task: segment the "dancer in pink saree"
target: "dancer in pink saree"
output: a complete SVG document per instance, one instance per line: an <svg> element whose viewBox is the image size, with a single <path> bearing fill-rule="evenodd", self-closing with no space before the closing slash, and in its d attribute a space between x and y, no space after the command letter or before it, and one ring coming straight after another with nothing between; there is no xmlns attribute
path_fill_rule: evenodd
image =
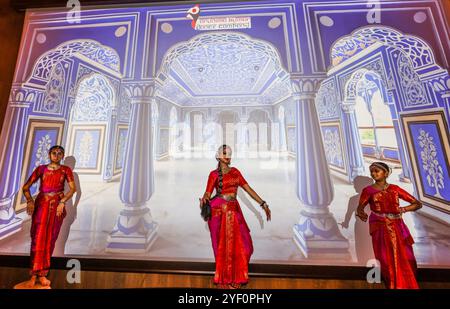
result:
<svg viewBox="0 0 450 309"><path fill-rule="evenodd" d="M376 258L380 263L381 269L381 273L385 281L387 289L418 289L418 284L416 278L417 265L412 246L414 242L412 237L402 218L402 214L409 211L414 211L421 208L421 203L408 193L396 185L388 184L386 180L390 173L390 167L382 162L375 162L370 167L371 176L375 180L375 184L366 187L362 191L357 211L357 215L361 220L366 221L368 217L364 210L365 205L370 204L371 214L369 220L369 228L372 239L373 250ZM399 199L403 199L411 204L404 207L399 207Z"/></svg>
<svg viewBox="0 0 450 309"><path fill-rule="evenodd" d="M66 214L65 204L73 195L76 191L76 187L72 171L68 166L61 165L60 162L64 156L64 148L60 146L56 145L50 148L49 152L50 164L38 166L33 172L23 187L23 191L24 195L27 200L27 213L32 216L32 221L30 234L32 239L30 253L31 262L30 279L26 285L29 288L33 288L37 277L42 286L50 286L50 281L46 278L50 268L51 256L64 218ZM31 196L30 187L40 179L39 193L35 199ZM64 185L67 180L70 190L65 195L64 191Z"/></svg>
<svg viewBox="0 0 450 309"><path fill-rule="evenodd" d="M216 262L216 270L213 282L223 288L239 288L244 284L248 284L248 264L253 250L253 246L250 231L244 218L239 204L236 198L238 186L240 186L264 209L268 222L271 218L271 212L266 202L262 200L254 190L250 187L237 168L229 167L231 160L231 148L226 145L222 145L218 150L216 158L219 161L218 168L212 171L209 175L206 191L200 201L200 208L209 200L211 207L212 217L208 222L214 254ZM217 195L211 199L211 195L215 188Z"/></svg>

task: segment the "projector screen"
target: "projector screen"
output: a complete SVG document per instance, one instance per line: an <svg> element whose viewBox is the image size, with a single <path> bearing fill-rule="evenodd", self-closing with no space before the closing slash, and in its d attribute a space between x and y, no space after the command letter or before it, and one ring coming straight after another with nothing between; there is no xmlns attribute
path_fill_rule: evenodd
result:
<svg viewBox="0 0 450 309"><path fill-rule="evenodd" d="M64 165L72 167L78 192L66 204L67 213L55 246L54 256L71 256L126 260L215 262L209 229L200 215L199 199L205 194L209 173L217 169L216 150L225 143L232 148L231 167L238 169L248 184L270 207L272 219L268 222L262 207L240 186L237 197L252 239L254 251L250 262L263 264L372 265L374 257L368 223L354 217L362 189L372 184L369 167L373 161L385 161L393 170L387 181L414 195L434 217L418 212L404 214L403 219L416 242L414 248L419 267L449 267L449 223L435 219L449 211L449 189L443 187L438 198L421 175L420 157L408 138L414 132L413 118L394 116L386 102L387 85L380 81L378 64L366 67L365 76L355 83L354 113L347 112L339 96L347 90L353 67L345 63L367 59L384 53L378 45L341 54L355 30L372 26L366 22L367 6L353 3L354 12L336 13L331 5L323 5L331 11L326 15L319 6L302 6L302 1L180 4L60 8L27 11L10 104L2 132L2 174L3 206L0 230L0 255L29 255L31 218L26 212L26 201L21 188L36 167L49 164L48 149L57 143L65 148ZM409 23L409 18L398 10L382 13L395 17L386 27ZM433 114L436 134L448 135L444 114ZM438 159L445 163L447 143L444 138L437 147L442 155ZM35 198L40 187L37 182L30 190ZM425 29L431 24L427 21L419 26Z"/></svg>

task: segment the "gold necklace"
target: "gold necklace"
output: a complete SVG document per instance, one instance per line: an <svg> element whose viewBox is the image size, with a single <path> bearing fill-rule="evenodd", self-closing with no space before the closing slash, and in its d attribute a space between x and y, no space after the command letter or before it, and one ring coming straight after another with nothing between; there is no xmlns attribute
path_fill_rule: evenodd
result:
<svg viewBox="0 0 450 309"><path fill-rule="evenodd" d="M386 184L381 187L377 184L375 184L379 187L377 188L380 188L381 191L385 191L389 185L387 182Z"/></svg>

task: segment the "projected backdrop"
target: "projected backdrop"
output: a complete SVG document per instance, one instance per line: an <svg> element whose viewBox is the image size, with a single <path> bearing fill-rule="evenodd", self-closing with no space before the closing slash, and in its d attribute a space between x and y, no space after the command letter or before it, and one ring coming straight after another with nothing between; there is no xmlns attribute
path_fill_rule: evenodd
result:
<svg viewBox="0 0 450 309"><path fill-rule="evenodd" d="M217 167L213 152L224 142L233 148L232 166L236 166L254 189L271 206L273 221L264 223L262 210L240 189L238 197L253 237L255 250L252 262L272 263L365 264L373 256L367 224L355 221L354 215L361 186L367 185L368 165L374 160L385 161L395 169L389 181L415 194L425 205L420 214L406 214L405 220L417 242L415 246L419 265L450 266L448 243L450 202L448 97L449 85L448 66L449 44L439 2L420 3L430 9L423 13L415 1L383 2L382 22L370 22L366 1L354 2L348 5L297 0L293 1L200 4L200 13L187 19L189 5L107 8L85 7L78 17L65 9L28 11L11 94L0 143L0 252L4 254L28 254L30 219L26 214L20 188L35 166L49 162L46 154L51 144L60 143L66 148L66 161L75 164L79 190L72 202L67 205L71 220L66 220L62 230L69 236L58 239L57 254L134 259L201 261L214 261L209 233L199 214L198 198L204 193L209 172ZM431 234L446 241L436 242Z"/></svg>

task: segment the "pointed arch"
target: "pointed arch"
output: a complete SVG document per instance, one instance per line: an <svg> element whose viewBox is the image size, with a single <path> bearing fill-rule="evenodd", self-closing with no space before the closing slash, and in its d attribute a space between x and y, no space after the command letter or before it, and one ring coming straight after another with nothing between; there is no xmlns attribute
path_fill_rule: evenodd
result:
<svg viewBox="0 0 450 309"><path fill-rule="evenodd" d="M386 83L379 74L373 71L363 68L353 72L350 78L347 82L345 86L345 97L344 102L355 102L357 94L357 90L360 83L365 79L377 85L381 92L384 101L388 103L388 95L386 91Z"/></svg>
<svg viewBox="0 0 450 309"><path fill-rule="evenodd" d="M436 65L434 54L430 46L423 40L415 36L404 34L393 28L385 26L367 26L356 30L349 35L341 38L334 43L330 51L332 66L335 66L354 56L367 48L377 43L382 45L389 46L402 51L410 58L415 70L430 66Z"/></svg>
<svg viewBox="0 0 450 309"><path fill-rule="evenodd" d="M169 50L167 52L163 59L162 64L163 64L157 76L164 81L169 74L170 68L178 57L187 51L199 47L203 47L209 45L224 43L232 43L237 44L246 49L254 50L267 55L274 63L276 71L282 70L281 57L275 46L268 42L253 38L243 33L231 32L210 32L208 33L202 34L195 36L188 41L181 42L175 45Z"/></svg>
<svg viewBox="0 0 450 309"><path fill-rule="evenodd" d="M34 79L46 82L48 81L54 66L58 63L64 60L72 57L78 54L83 56L108 68L115 72L120 74L120 58L117 52L112 48L101 44L94 40L85 39L83 40L72 40L63 43L39 57L35 64L29 80Z"/></svg>

